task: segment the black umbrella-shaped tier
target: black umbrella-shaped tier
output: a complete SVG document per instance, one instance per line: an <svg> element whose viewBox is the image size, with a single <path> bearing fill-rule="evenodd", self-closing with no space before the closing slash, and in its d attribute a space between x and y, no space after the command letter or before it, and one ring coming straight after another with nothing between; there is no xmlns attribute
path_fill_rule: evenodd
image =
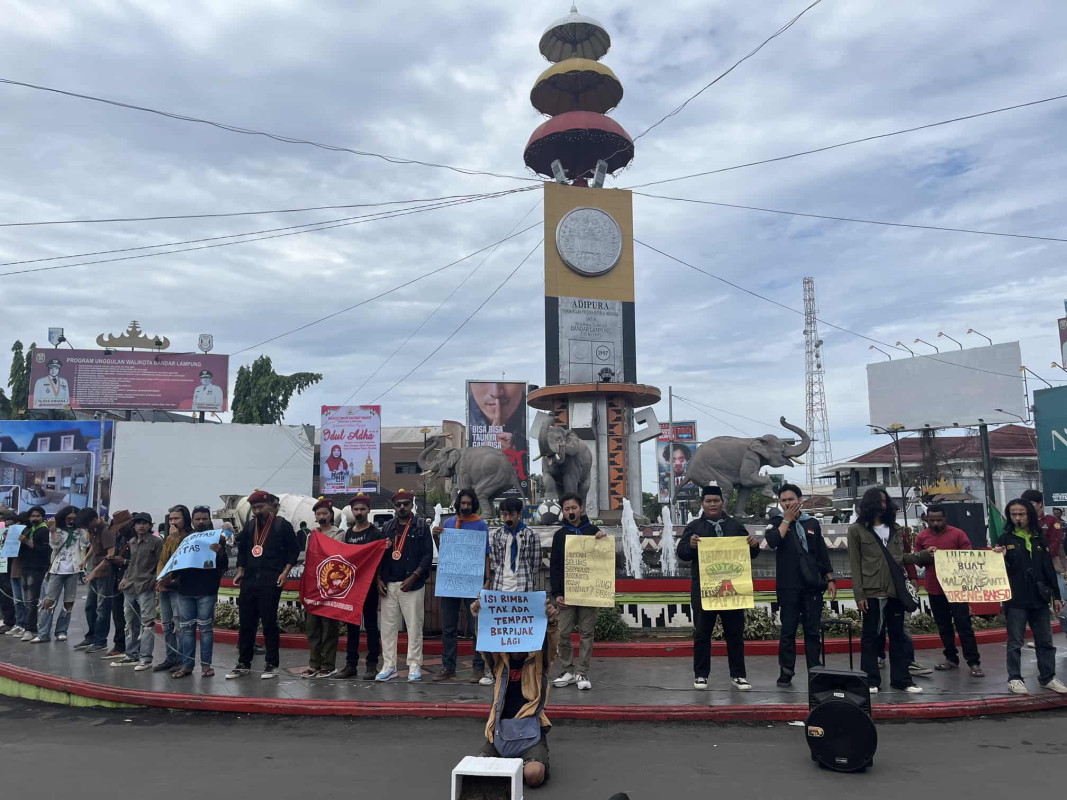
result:
<svg viewBox="0 0 1067 800"><path fill-rule="evenodd" d="M570 180L593 174L597 161L602 159L607 162L609 174L621 169L633 160L634 150L632 138L616 121L602 114L585 111L572 111L550 118L533 132L524 151L524 162L534 172L552 178L551 163L558 159Z"/></svg>

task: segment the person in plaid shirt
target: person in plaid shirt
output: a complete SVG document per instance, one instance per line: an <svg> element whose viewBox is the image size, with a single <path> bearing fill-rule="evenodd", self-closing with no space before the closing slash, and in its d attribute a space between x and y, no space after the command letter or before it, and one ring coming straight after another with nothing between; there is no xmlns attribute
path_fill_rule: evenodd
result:
<svg viewBox="0 0 1067 800"><path fill-rule="evenodd" d="M535 591L538 574L542 566L542 548L538 534L526 527L522 520L524 502L517 498L506 498L501 503L500 509L503 525L490 533L490 578L488 587L491 591L524 593Z"/></svg>

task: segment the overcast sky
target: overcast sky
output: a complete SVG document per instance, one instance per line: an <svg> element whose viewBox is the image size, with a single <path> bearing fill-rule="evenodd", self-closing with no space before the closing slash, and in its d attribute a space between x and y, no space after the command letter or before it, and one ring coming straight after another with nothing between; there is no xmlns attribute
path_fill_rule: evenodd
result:
<svg viewBox="0 0 1067 800"><path fill-rule="evenodd" d="M542 29L569 9L569 0L510 2L222 0L179 3L7 1L0 41L0 76L365 151L526 177L521 151L541 119L527 99L534 80L547 65L536 48ZM217 353L233 353L231 372L265 352L281 372L320 371L324 381L291 403L287 423L317 422L319 405L343 403L374 369L381 369L350 402L380 402L386 426L464 419L464 379L501 377L544 384L542 253L538 250L476 317L413 376L382 395L457 328L539 241L540 228L411 286L261 347L246 348L450 263L540 219L539 189L470 204L273 240L1 278L5 340L46 342L48 325L61 325L76 348L139 319L147 333L170 336L173 350L195 350L197 333L212 332ZM634 164L608 184L620 187L753 161L1067 92L1062 44L1067 8L1062 2L826 0L750 60L637 143ZM1048 365L1060 357L1055 320L1063 314L1065 244L825 221L635 197L635 235L664 251L799 310L804 276L814 276L823 319L884 341L926 339L951 349L939 329L971 346L983 343L970 326L999 341L1021 339L1024 362L1046 378L1067 377ZM0 222L267 210L478 194L532 186L526 181L423 167L290 144L18 87L0 85ZM840 216L1065 238L1067 100L785 161L651 187L650 193ZM803 319L637 247L638 380L756 420L805 420ZM627 92L613 117L635 136L801 11L806 2L585 0L579 10L604 22L613 39L606 59ZM376 208L211 219L0 229L0 258L4 263L220 236L351 217ZM840 459L882 443L868 435L865 365L876 357L864 339L822 326L833 454ZM739 432L678 400L674 416L697 419L702 439ZM393 359L382 362L477 267L476 273ZM768 432L772 427L719 413L747 435ZM4 272L107 257L0 267ZM645 452L645 486L653 488L652 448Z"/></svg>

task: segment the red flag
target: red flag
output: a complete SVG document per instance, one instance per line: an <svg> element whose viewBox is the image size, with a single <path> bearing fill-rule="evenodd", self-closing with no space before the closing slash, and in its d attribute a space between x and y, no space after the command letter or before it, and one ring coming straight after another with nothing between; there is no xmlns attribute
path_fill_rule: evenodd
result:
<svg viewBox="0 0 1067 800"><path fill-rule="evenodd" d="M314 530L308 540L304 571L301 581L300 598L309 613L357 625L361 624L364 601L378 573L379 564L387 543L381 540L362 545L348 545L334 540Z"/></svg>

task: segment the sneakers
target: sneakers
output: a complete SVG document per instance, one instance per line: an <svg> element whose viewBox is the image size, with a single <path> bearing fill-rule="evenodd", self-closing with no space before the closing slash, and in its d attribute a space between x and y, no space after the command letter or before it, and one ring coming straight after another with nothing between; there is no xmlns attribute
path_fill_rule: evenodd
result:
<svg viewBox="0 0 1067 800"><path fill-rule="evenodd" d="M21 637L20 641L25 642L31 642L35 638L37 638L37 634L33 632L26 631Z"/></svg>
<svg viewBox="0 0 1067 800"><path fill-rule="evenodd" d="M781 673L778 678L776 682L776 686L783 687L790 686L792 681L792 676L788 675L784 673Z"/></svg>
<svg viewBox="0 0 1067 800"><path fill-rule="evenodd" d="M468 683L475 684L479 684L483 677L485 676L484 669L482 670L474 670L473 674Z"/></svg>
<svg viewBox="0 0 1067 800"><path fill-rule="evenodd" d="M232 670L225 675L225 679L229 680L243 677L249 674L251 670L249 665L241 664L237 664Z"/></svg>
<svg viewBox="0 0 1067 800"><path fill-rule="evenodd" d="M43 638L39 635L30 639L30 643L45 643L51 640L47 638ZM25 641L25 638L22 640Z"/></svg>
<svg viewBox="0 0 1067 800"><path fill-rule="evenodd" d="M495 680L494 676L490 673L484 675L478 680L478 684L484 686L491 686L495 684Z"/></svg>
<svg viewBox="0 0 1067 800"><path fill-rule="evenodd" d="M137 665L139 662L137 658L125 655L123 655L121 659L112 661L113 662L109 665L114 668L116 667L131 666Z"/></svg>
<svg viewBox="0 0 1067 800"><path fill-rule="evenodd" d="M0 624L0 634L5 634L15 626L9 626L5 624Z"/></svg>
<svg viewBox="0 0 1067 800"><path fill-rule="evenodd" d="M1043 688L1053 691L1059 694L1067 694L1067 687L1058 678L1054 678L1046 684L1043 684Z"/></svg>
<svg viewBox="0 0 1067 800"><path fill-rule="evenodd" d="M273 665L265 665L264 670L261 674L261 679L266 680L277 678L278 674L278 667Z"/></svg>
<svg viewBox="0 0 1067 800"><path fill-rule="evenodd" d="M708 682L706 678L701 678L699 677L694 679L693 685L695 689L702 690L706 690L708 687Z"/></svg>
<svg viewBox="0 0 1067 800"><path fill-rule="evenodd" d="M161 672L174 669L179 666L178 662L169 660L166 660L153 667L153 672Z"/></svg>
<svg viewBox="0 0 1067 800"><path fill-rule="evenodd" d="M444 669L442 671L434 675L431 682L442 682L451 681L456 678L456 674L454 670Z"/></svg>
<svg viewBox="0 0 1067 800"><path fill-rule="evenodd" d="M421 681L422 677L421 667L411 667L408 674L407 681L410 682L416 682Z"/></svg>
<svg viewBox="0 0 1067 800"><path fill-rule="evenodd" d="M151 661L141 661L134 667L134 671L143 671L152 670L153 666Z"/></svg>
<svg viewBox="0 0 1067 800"><path fill-rule="evenodd" d="M879 693L879 687L875 686L876 687L869 687L869 692L871 695L875 695Z"/></svg>
<svg viewBox="0 0 1067 800"><path fill-rule="evenodd" d="M731 683L736 690L743 691L750 691L752 687L746 678L740 677L736 678L731 678Z"/></svg>
<svg viewBox="0 0 1067 800"><path fill-rule="evenodd" d="M107 646L100 644L93 644L83 651L90 654L101 652L107 650ZM115 651L116 654L120 654L120 651Z"/></svg>
<svg viewBox="0 0 1067 800"><path fill-rule="evenodd" d="M325 668L319 670L312 678L318 679L327 678L331 677L337 673L337 669L331 669Z"/></svg>
<svg viewBox="0 0 1067 800"><path fill-rule="evenodd" d="M101 657L103 661L104 660L120 659L124 657L124 652L119 649L113 649L105 655ZM102 648L102 649L106 649L106 646Z"/></svg>
<svg viewBox="0 0 1067 800"><path fill-rule="evenodd" d="M5 632L5 635L20 637L25 633L25 628L21 626L17 625L10 629Z"/></svg>
<svg viewBox="0 0 1067 800"><path fill-rule="evenodd" d="M929 675L933 673L933 669L925 666L917 662L912 662L908 667L909 673L912 675Z"/></svg>
<svg viewBox="0 0 1067 800"><path fill-rule="evenodd" d="M905 686L894 686L897 690L910 694L916 694L923 693L923 688L913 684Z"/></svg>
<svg viewBox="0 0 1067 800"><path fill-rule="evenodd" d="M65 634L57 634L56 639L57 641L61 642L65 642L68 638L67 634L63 633Z"/></svg>
<svg viewBox="0 0 1067 800"><path fill-rule="evenodd" d="M347 664L340 670L335 672L332 677L339 679L349 679L358 675L358 667Z"/></svg>
<svg viewBox="0 0 1067 800"><path fill-rule="evenodd" d="M557 688L563 688L576 682L577 678L572 672L565 672L558 677L553 681L553 685Z"/></svg>
<svg viewBox="0 0 1067 800"><path fill-rule="evenodd" d="M590 681L585 675L578 675L576 679L577 687L580 690L589 690L593 687Z"/></svg>
<svg viewBox="0 0 1067 800"><path fill-rule="evenodd" d="M1024 695L1029 695L1030 693L1024 682L1020 679L1009 680L1009 692L1013 694Z"/></svg>
<svg viewBox="0 0 1067 800"><path fill-rule="evenodd" d="M375 681L382 682L391 680L398 676L397 668L393 667L391 668L383 668L375 677Z"/></svg>
<svg viewBox="0 0 1067 800"><path fill-rule="evenodd" d="M81 651L86 650L93 645L92 641L84 640L73 646L73 650Z"/></svg>

